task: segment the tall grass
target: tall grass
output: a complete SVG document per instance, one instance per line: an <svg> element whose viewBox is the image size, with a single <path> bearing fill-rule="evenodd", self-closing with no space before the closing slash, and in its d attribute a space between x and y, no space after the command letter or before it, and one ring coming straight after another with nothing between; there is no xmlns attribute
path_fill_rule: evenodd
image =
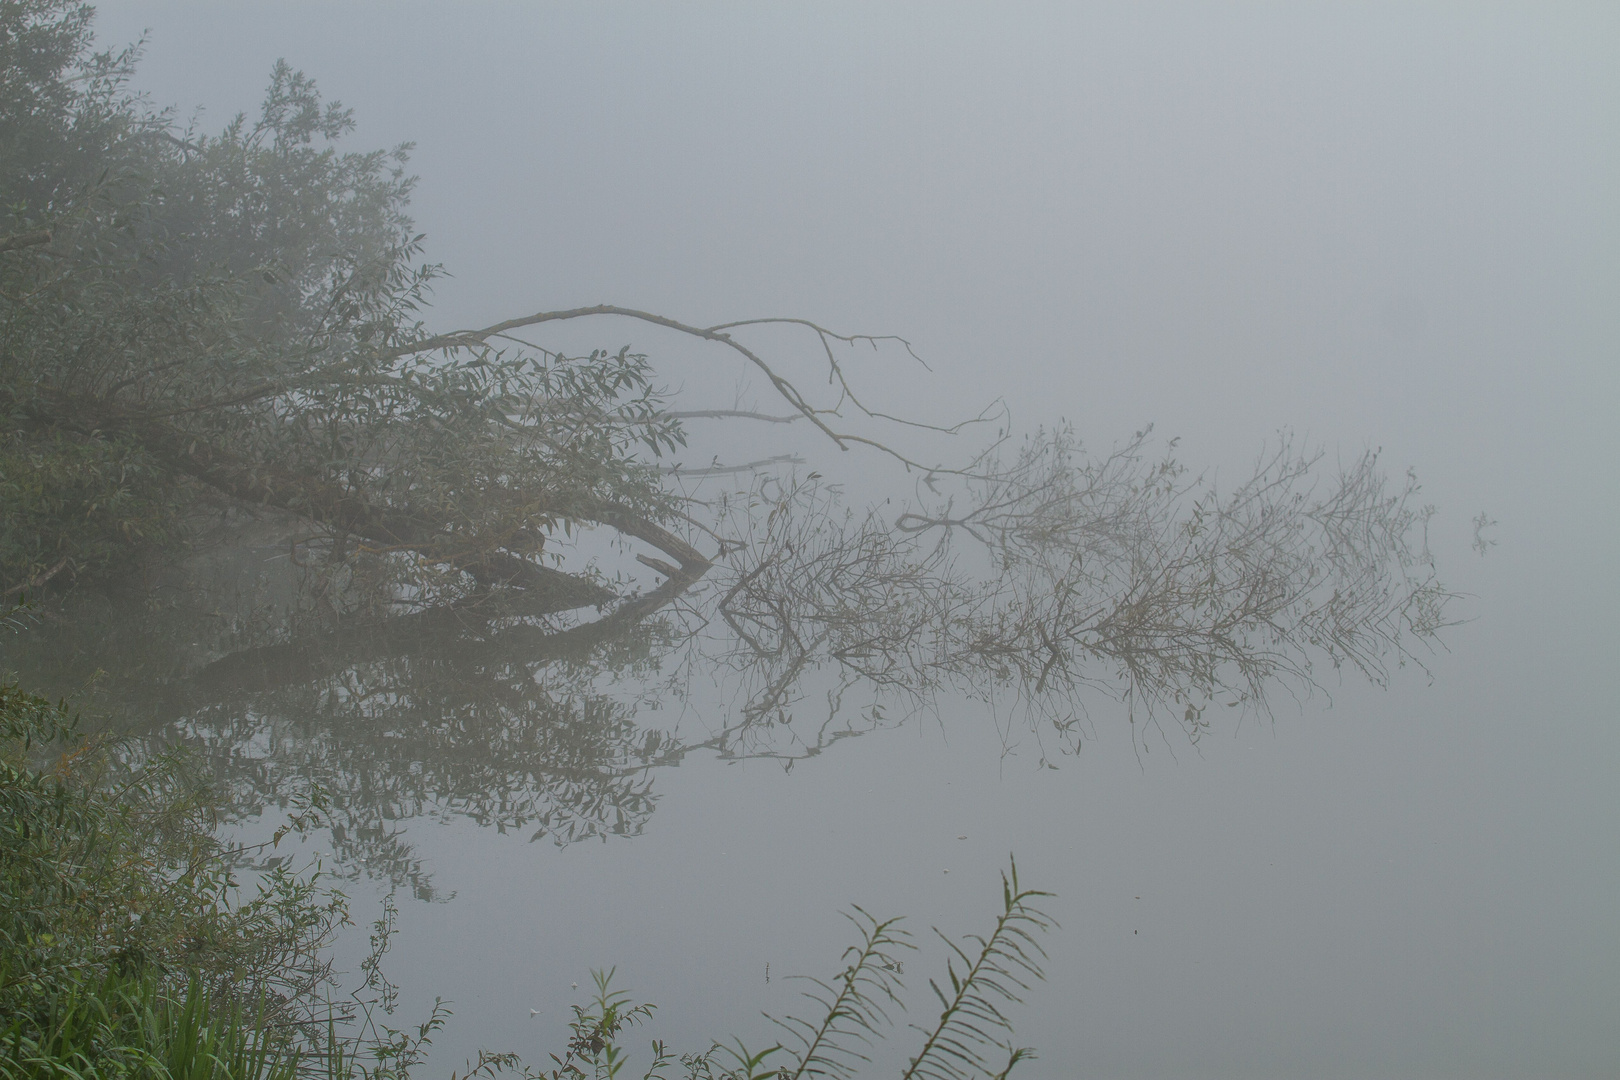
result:
<svg viewBox="0 0 1620 1080"><path fill-rule="evenodd" d="M29 1013L14 1016L0 1028L0 1079L17 1080L121 1080L137 1078L156 1080L295 1080L301 1054L262 1014L249 1014L238 1000L222 999L195 980L174 991L154 971L136 975L85 976L57 985L55 993Z"/></svg>

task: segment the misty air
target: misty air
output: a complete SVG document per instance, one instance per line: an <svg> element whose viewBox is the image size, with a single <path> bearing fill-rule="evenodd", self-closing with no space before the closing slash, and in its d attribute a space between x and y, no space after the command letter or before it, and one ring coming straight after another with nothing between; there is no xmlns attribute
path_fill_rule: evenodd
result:
<svg viewBox="0 0 1620 1080"><path fill-rule="evenodd" d="M1614 668L1620 441L1620 13L1605 5L239 4L3 0L0 31L0 1078L731 1080L1614 1076L1620 1068L1620 848Z"/></svg>

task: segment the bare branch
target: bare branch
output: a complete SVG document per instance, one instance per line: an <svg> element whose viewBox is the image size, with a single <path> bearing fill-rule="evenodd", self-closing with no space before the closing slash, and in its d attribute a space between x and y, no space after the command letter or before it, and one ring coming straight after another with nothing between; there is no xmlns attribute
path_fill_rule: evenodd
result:
<svg viewBox="0 0 1620 1080"><path fill-rule="evenodd" d="M773 465L786 464L802 465L805 461L800 455L784 454L728 467L717 465L701 468L688 468L681 466L669 466L662 469L665 474L676 476L702 476L729 475L756 471Z"/></svg>
<svg viewBox="0 0 1620 1080"><path fill-rule="evenodd" d="M795 422L804 418L802 415L779 416L744 410L673 410L666 413L668 417L676 419L717 418L744 418L765 422L782 424Z"/></svg>
<svg viewBox="0 0 1620 1080"><path fill-rule="evenodd" d="M822 417L841 417L839 407L822 408L812 405L791 381L780 374L759 355L720 328L697 327L654 313L612 305L595 306L539 313L498 323L489 327L430 337L384 351L381 358L392 359L438 350L485 348L489 338L523 327L590 317L617 316L637 320L717 343L735 351L766 376L777 393L843 451L853 444L867 445L909 468L931 473L952 473L957 471L923 464L880 441L832 428ZM968 424L988 422L999 406L994 405L979 416L947 428L906 420L867 409L850 389L828 341L885 340L879 337L854 337L835 335L805 320L756 320L756 322L789 322L803 324L818 333L829 358L832 377L846 397L866 415L924 429L950 433Z"/></svg>

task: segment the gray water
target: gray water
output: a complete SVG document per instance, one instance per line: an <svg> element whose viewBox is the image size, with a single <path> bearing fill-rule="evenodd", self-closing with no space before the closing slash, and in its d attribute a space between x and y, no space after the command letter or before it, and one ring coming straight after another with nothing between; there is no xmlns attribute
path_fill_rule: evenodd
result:
<svg viewBox="0 0 1620 1080"><path fill-rule="evenodd" d="M619 740L586 748L625 781L593 803L562 764L579 747L432 731L430 710L538 718L556 703L519 699L455 666L410 671L419 711L368 728L319 695L223 686L201 699L141 698L143 723L186 714L249 810L308 773L356 777L354 831L341 838L361 919L397 884L402 914L389 965L409 1020L442 994L457 1011L433 1064L446 1071L479 1045L545 1058L589 968L617 965L621 982L660 1007L655 1033L688 1048L728 1032L769 1039L760 1011L792 1007L791 972L832 975L848 933L837 912L850 903L958 934L986 926L1010 852L1028 882L1055 892L1048 978L1017 1015L1019 1040L1041 1049L1026 1076L1611 1076L1620 1066L1620 854L1614 690L1620 311L1620 21L1606 6L1281 8L1096 5L989 11L931 7L457 7L282 4L261 9L133 2L100 6L109 43L153 29L140 83L162 101L206 103L205 128L255 104L272 60L283 55L356 110L365 146L417 141L418 220L455 276L437 294L444 325L606 300L703 321L801 313L842 329L908 334L933 374L874 358L865 385L915 415L956 417L999 395L1025 428L1069 417L1092 447L1109 447L1150 421L1197 467L1240 472L1266 438L1285 425L1346 458L1379 446L1392 468L1415 467L1439 510L1429 541L1446 582L1467 594L1442 650L1378 690L1348 678L1266 717L1223 718L1200 743L1131 731L1122 708L1098 701L1080 754L1059 754L1023 719L964 698L881 724L795 763L699 751L643 772L646 729L675 730L696 744L725 719L715 695L637 704ZM115 618L79 659L131 687L182 662ZM682 385L728 395L736 372L688 368ZM916 1022L938 964L907 964ZM1480 511L1500 522L1483 557L1470 549Z"/></svg>

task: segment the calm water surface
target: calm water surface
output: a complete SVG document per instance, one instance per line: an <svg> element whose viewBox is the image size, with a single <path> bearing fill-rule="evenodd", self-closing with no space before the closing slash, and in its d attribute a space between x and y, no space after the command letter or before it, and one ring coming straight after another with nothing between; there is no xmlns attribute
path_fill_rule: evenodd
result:
<svg viewBox="0 0 1620 1080"><path fill-rule="evenodd" d="M929 926L957 934L986 928L998 902L998 875L1014 852L1026 882L1054 891L1049 977L1017 1015L1019 1038L1044 1052L1028 1076L1510 1075L1516 1063L1553 1062L1559 1075L1600 1075L1613 1059L1612 1006L1620 997L1620 946L1611 931L1617 869L1612 780L1620 754L1603 679L1601 589L1585 599L1539 587L1537 561L1501 552L1460 566L1484 599L1431 669L1400 672L1388 693L1349 682L1264 718L1233 716L1195 747L1177 732L1133 738L1122 708L1098 701L1078 755L1040 726L966 698L877 719L850 701L833 719L807 694L790 724L740 732L722 681L672 694L651 677L649 642L631 640L589 656L547 656L530 641L471 641L430 625L398 639L323 639L315 649L241 649L253 626L230 613L276 602L277 548L260 547L205 567L215 609L80 599L73 625L40 625L8 648L24 678L62 690L104 669L81 702L152 744L188 743L206 760L249 837L314 780L334 795L336 825L304 845L344 875L363 925L393 892L401 909L387 971L403 990L396 1021L417 1021L440 995L456 1009L433 1064L448 1070L483 1045L544 1059L591 968L617 966L620 982L660 1007L654 1033L691 1049L730 1032L769 1042L761 1011L792 1011L799 990L788 974L833 975L850 932L838 913L850 903L906 918L925 946ZM928 1020L926 979L940 975L940 949L924 948L906 968L915 1023ZM340 945L351 965L365 944L362 924ZM904 1031L878 1060L904 1055Z"/></svg>

